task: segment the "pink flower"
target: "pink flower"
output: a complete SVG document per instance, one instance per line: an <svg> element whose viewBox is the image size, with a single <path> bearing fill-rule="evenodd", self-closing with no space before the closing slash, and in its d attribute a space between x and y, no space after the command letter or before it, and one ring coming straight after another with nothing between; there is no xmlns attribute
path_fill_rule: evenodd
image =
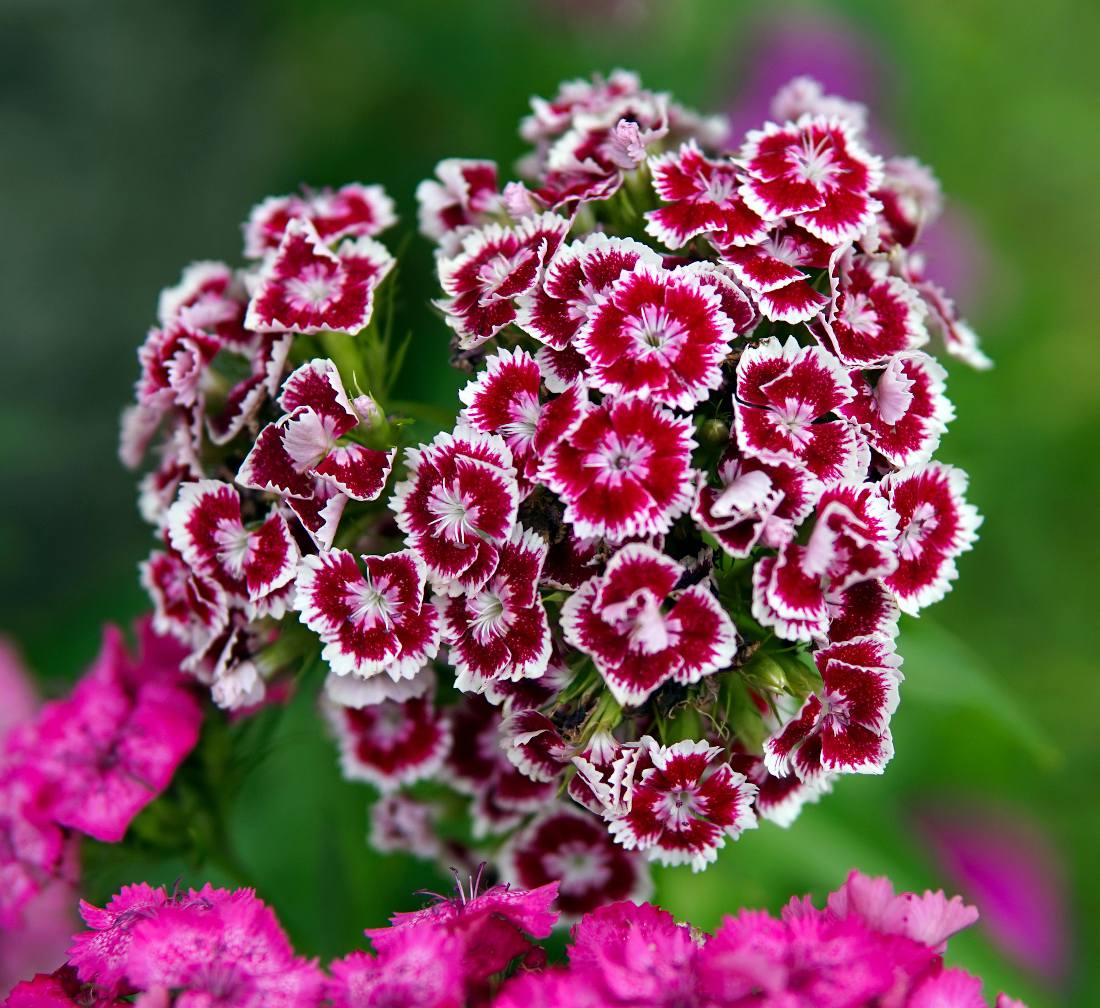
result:
<svg viewBox="0 0 1100 1008"><path fill-rule="evenodd" d="M503 870L507 878L519 887L533 889L553 881L559 882L557 904L564 918L573 919L611 902L646 899L652 889L648 872L640 856L614 843L603 823L591 814L565 806L552 806L541 813L512 838L503 857Z"/></svg>
<svg viewBox="0 0 1100 1008"><path fill-rule="evenodd" d="M610 561L603 576L593 577L565 602L561 613L562 630L571 645L590 655L613 695L621 704L638 705L669 679L687 686L730 665L737 649L737 632L731 620L707 586L695 585L676 591L684 571L675 561L645 544L631 544L622 548Z"/></svg>
<svg viewBox="0 0 1100 1008"><path fill-rule="evenodd" d="M743 830L757 826L752 804L757 788L725 764L712 765L723 749L702 742L683 741L664 748L648 737L642 740L643 757L652 764L638 773L628 794L625 811L610 810L609 832L627 849L644 851L650 859L666 865L690 864L694 871L700 871L716 859L727 838L736 839ZM619 758L629 761L630 753Z"/></svg>
<svg viewBox="0 0 1100 1008"><path fill-rule="evenodd" d="M294 219L308 221L325 243L332 243L344 238L374 237L394 224L396 220L393 201L380 186L349 183L336 190L326 188L314 190L304 187L302 195L293 194L268 198L253 208L244 227L245 257L256 259L279 247L289 224Z"/></svg>
<svg viewBox="0 0 1100 1008"><path fill-rule="evenodd" d="M882 493L898 516L898 567L886 580L902 610L912 614L943 597L957 574L955 559L973 546L982 519L975 508L963 499L968 480L964 472L954 467L935 462L922 466L910 467L889 475L879 485Z"/></svg>
<svg viewBox="0 0 1100 1008"><path fill-rule="evenodd" d="M439 620L434 607L425 601L425 571L416 553L406 550L386 556L363 556L364 571L349 551L333 550L305 558L298 576L295 606L300 612L302 622L318 633L325 645L322 655L337 676L353 676L365 679L384 673L394 681L411 678L436 654L439 641Z"/></svg>
<svg viewBox="0 0 1100 1008"><path fill-rule="evenodd" d="M435 588L449 595L477 591L484 585L497 564L499 547L511 537L520 497L511 453L500 436L483 434L461 424L451 433L441 433L429 444L406 452L407 478L396 486L391 506L398 526L406 536L409 547L421 557Z"/></svg>
<svg viewBox="0 0 1100 1008"><path fill-rule="evenodd" d="M689 457L694 446L690 423L645 400L609 397L598 407L591 409L569 436L550 449L541 475L546 485L561 496L566 504L565 519L579 536L604 536L612 541L667 532L674 519L688 510L694 485Z"/></svg>
<svg viewBox="0 0 1100 1008"><path fill-rule="evenodd" d="M823 772L881 773L894 752L888 723L897 706L900 660L887 640L862 638L839 644L831 644L813 653L823 683L820 693L811 694L796 716L764 743L765 764L771 773L784 778L793 772L802 781L815 781Z"/></svg>
<svg viewBox="0 0 1100 1008"><path fill-rule="evenodd" d="M744 351L738 364L736 400L734 404L737 440L741 453L771 463L785 463L806 469L827 486L845 479L860 479L866 471L868 459L854 428L846 421L826 419L856 395L850 379L837 360L822 347L800 347L792 337L783 345L774 337Z"/></svg>
<svg viewBox="0 0 1100 1008"><path fill-rule="evenodd" d="M430 932L453 936L462 948L463 972L468 984L475 988L519 956L526 954L533 948L531 938L542 939L549 935L558 917L557 912L551 909L557 894L557 883L553 882L528 891L497 885L479 893L479 878L470 880L468 892L458 883L458 896L450 898L438 897L435 903L422 910L393 914L390 928L367 929L366 933L382 958L409 940L409 936L430 927Z"/></svg>
<svg viewBox="0 0 1100 1008"><path fill-rule="evenodd" d="M831 244L854 240L873 220L881 205L870 195L882 181L881 160L863 150L850 125L842 119L806 115L797 122L780 126L769 122L762 130L749 133L739 158L747 179L739 190L747 206L766 220L792 218L813 235Z"/></svg>
<svg viewBox="0 0 1100 1008"><path fill-rule="evenodd" d="M555 253L569 226L568 219L549 213L525 219L513 228L492 223L468 234L463 240L460 252L452 257L439 259L438 266L441 285L448 298L438 303L462 347L477 347L517 318L516 299L532 290L541 269Z"/></svg>
<svg viewBox="0 0 1100 1008"><path fill-rule="evenodd" d="M546 613L538 593L538 584L546 554L546 545L541 537L517 525L508 541L499 546L496 562L488 573L486 582L476 591L440 601L444 638L450 649L450 659L456 671L455 685L460 690L480 692L490 681L538 678L546 671L550 656L550 631Z"/></svg>
<svg viewBox="0 0 1100 1008"><path fill-rule="evenodd" d="M110 626L105 632L102 650L95 664L67 698L46 705L21 749L32 756L34 764L45 780L48 812L57 822L106 842L120 841L133 817L167 787L177 767L196 742L202 715L194 696L179 682L166 679L145 679L125 653L120 633Z"/></svg>
<svg viewBox="0 0 1100 1008"><path fill-rule="evenodd" d="M376 959L362 950L330 963L331 978L327 984L327 993L334 1008L386 1008L406 1005L421 1008L462 1008L466 1004L464 946L462 940L442 927L426 926L405 929L386 942L384 949Z"/></svg>
<svg viewBox="0 0 1100 1008"><path fill-rule="evenodd" d="M591 363L586 376L590 385L611 397L637 395L688 411L722 383L721 365L736 334L732 320L724 313L716 291L699 282L694 272L668 271L641 263L618 277L601 302L590 311L577 336L577 347Z"/></svg>
<svg viewBox="0 0 1100 1008"><path fill-rule="evenodd" d="M839 918L857 916L870 928L883 934L900 934L927 947L942 955L949 937L977 922L978 914L976 907L966 905L960 897L947 898L942 891L926 892L921 896L911 893L896 895L889 879L870 877L854 870L840 889L829 896L827 908Z"/></svg>
<svg viewBox="0 0 1100 1008"><path fill-rule="evenodd" d="M374 291L393 267L394 260L384 246L368 236L344 240L335 252L327 246L314 225L308 219L294 218L287 224L278 248L265 262L255 286L245 321L248 328L261 332L316 333L329 330L354 334L366 327L372 316Z"/></svg>

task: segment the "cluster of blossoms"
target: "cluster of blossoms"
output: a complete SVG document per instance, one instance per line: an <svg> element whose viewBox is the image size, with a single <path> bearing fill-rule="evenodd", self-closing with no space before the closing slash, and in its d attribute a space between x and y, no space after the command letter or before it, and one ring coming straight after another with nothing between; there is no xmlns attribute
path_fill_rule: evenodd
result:
<svg viewBox="0 0 1100 1008"><path fill-rule="evenodd" d="M447 159L418 190L420 230L437 243L437 266L454 362L470 373L456 426L417 446L406 442L408 423L387 408L394 259L375 238L395 217L379 188L359 185L265 201L245 224L245 269L198 263L160 301L159 323L143 346L136 402L124 421L123 456L135 465L156 436L160 464L142 483L142 509L161 541L142 569L160 629L188 647L184 666L227 708L255 706L280 671L320 656L328 670L323 699L346 773L380 788L371 835L381 849L492 861L503 877L530 889L559 879L563 911L573 916L647 891L646 860L704 868L724 844L763 818L785 825L841 773L880 773L892 754L890 726L902 677L895 645L900 611L915 614L946 594L979 523L960 470L932 458L951 415L943 367L925 351L934 329L948 354L985 366L973 333L923 272L918 238L940 205L935 179L919 163L869 153L860 109L801 81L777 95L774 121L728 145L720 129L622 73L568 84L523 121L525 180L501 184L493 162ZM468 796L473 835L449 841L437 834L445 800L427 779Z"/></svg>
<svg viewBox="0 0 1100 1008"><path fill-rule="evenodd" d="M890 882L854 873L820 910L807 899L792 899L778 919L758 910L727 917L713 936L698 932L652 904L617 901L585 915L573 926L567 965L548 966L546 950L535 942L549 936L560 915L554 906L556 883L528 891L497 885L479 893L477 881L421 911L395 914L389 927L367 930L376 954L359 950L331 963L327 971L295 954L271 910L249 890L195 889L171 892L144 884L126 886L102 908L80 904L87 930L74 936L67 962L58 970L18 985L5 1003L6 1008L114 1007L132 1003L145 1008L321 1008L383 1008L396 1005L438 1008L747 1008L758 1005L791 1008L987 1008L980 979L942 962L947 939L976 920L976 910L939 892L895 895ZM1020 1003L1000 994L995 1008L1023 1008Z"/></svg>
<svg viewBox="0 0 1100 1008"><path fill-rule="evenodd" d="M191 683L179 674L183 651L174 640L161 637L145 622L139 624L140 650L136 660L128 654L119 630L108 627L98 659L67 697L47 704L33 718L17 725L5 736L0 753L0 932L19 929L26 906L56 880L73 881L77 870L77 840L80 835L111 843L121 840L133 818L166 788L180 763L196 744L203 715Z"/></svg>

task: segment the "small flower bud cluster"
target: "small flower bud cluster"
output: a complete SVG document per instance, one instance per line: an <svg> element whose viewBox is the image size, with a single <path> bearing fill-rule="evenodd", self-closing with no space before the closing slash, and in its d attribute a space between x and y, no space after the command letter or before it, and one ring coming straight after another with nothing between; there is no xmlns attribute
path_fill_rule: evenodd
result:
<svg viewBox="0 0 1100 1008"><path fill-rule="evenodd" d="M777 918L759 910L726 917L713 936L693 929L652 904L619 901L584 915L572 929L567 964L549 965L545 940L559 919L556 882L528 891L497 885L479 892L479 878L422 910L395 914L389 927L366 930L376 954L361 949L330 963L327 970L295 953L271 909L250 890L198 889L168 891L144 883L126 886L103 907L81 903L86 929L74 936L65 965L15 986L5 1008L37 1008L70 1006L164 1008L218 1005L228 1008L362 1008L397 1005L433 1008L742 1008L756 1004L813 1005L817 1008L871 1008L887 1004L902 1008L987 1008L980 979L943 961L948 938L975 922L977 910L939 892L894 894L890 880L853 873L820 910L807 899L792 898ZM1024 1008L1003 994L996 998L995 1008Z"/></svg>
<svg viewBox="0 0 1100 1008"><path fill-rule="evenodd" d="M536 100L520 131L532 147L519 180L502 184L495 163L451 158L418 188L420 230L436 243L440 300L455 362L470 373L456 426L419 445L401 445L402 421L384 408L390 317L380 318L394 261L374 237L393 217L378 189L360 186L261 203L246 226L246 270L201 264L161 298L160 324L143 347L137 405L127 418L124 454L132 460L159 429L161 465L143 484L143 508L162 541L142 570L162 627L189 646L188 666L226 707L254 705L279 665L319 652L329 671L324 700L346 773L385 791L371 831L381 847L454 854L437 830L447 799L424 791L427 777L468 797L475 853L528 889L560 879L563 909L574 915L646 891L645 860L703 868L759 817L785 825L841 773L880 773L893 753L890 726L902 678L895 643L900 612L916 613L946 594L979 523L961 471L933 458L951 415L943 368L926 350L933 329L949 354L985 367L973 333L922 271L919 237L940 203L934 178L916 162L871 154L858 108L803 85L782 91L776 120L730 144L721 129L622 73L564 85L552 101Z"/></svg>

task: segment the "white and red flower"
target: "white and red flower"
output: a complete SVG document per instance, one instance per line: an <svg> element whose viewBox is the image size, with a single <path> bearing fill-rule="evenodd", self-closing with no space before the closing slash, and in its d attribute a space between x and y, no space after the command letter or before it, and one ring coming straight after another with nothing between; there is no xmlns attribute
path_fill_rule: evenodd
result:
<svg viewBox="0 0 1100 1008"><path fill-rule="evenodd" d="M882 160L868 153L856 139L852 126L841 118L806 115L797 122L780 125L768 123L763 130L750 132L739 157L746 179L739 190L749 208L767 220L791 218L815 236L834 245L853 240L872 223L881 206L871 194L882 182Z"/></svg>
<svg viewBox="0 0 1100 1008"><path fill-rule="evenodd" d="M551 650L550 631L546 613L538 593L538 585L546 555L545 541L535 533L516 526L510 538L498 547L496 562L479 588L440 602L444 639L449 646L449 656L456 672L455 685L459 690L481 692L489 682L540 677L547 669Z"/></svg>
<svg viewBox="0 0 1100 1008"><path fill-rule="evenodd" d="M367 678L384 673L394 680L414 677L427 661L435 657L439 641L439 617L434 607L425 600L425 571L416 553L407 550L385 556L363 556L364 571L349 551L335 550L304 558L298 578L295 605L304 623L316 632L324 643L323 656L334 673Z"/></svg>
<svg viewBox="0 0 1100 1008"><path fill-rule="evenodd" d="M154 607L153 622L158 633L172 636L189 646L200 646L221 633L226 626L228 618L228 602L223 589L215 582L194 571L175 550L155 550L140 566L141 583L151 598Z"/></svg>
<svg viewBox="0 0 1100 1008"><path fill-rule="evenodd" d="M924 323L925 307L916 289L898 276L891 275L886 260L848 255L842 259L836 296L823 327L826 340L845 364L860 367L880 365L896 354L916 349L927 342L928 336Z"/></svg>
<svg viewBox="0 0 1100 1008"><path fill-rule="evenodd" d="M454 158L439 161L435 168L435 178L421 181L416 190L419 228L422 234L436 242L451 241L453 235L461 229L484 222L486 216L499 208L501 199L498 187L497 165L492 161ZM454 247L446 251L453 255Z"/></svg>
<svg viewBox="0 0 1100 1008"><path fill-rule="evenodd" d="M295 218L288 223L278 249L267 259L260 272L246 316L246 326L259 332L319 333L325 331L357 333L369 323L373 312L375 290L395 264L392 256L378 241L368 237L344 240L336 251L331 250L308 220Z"/></svg>
<svg viewBox="0 0 1100 1008"><path fill-rule="evenodd" d="M822 647L813 655L823 681L820 692L810 695L797 715L765 742L765 763L770 773L783 778L794 773L800 780L817 781L823 773L881 773L894 752L888 723L898 704L898 686L901 680L900 661L891 641L878 637L866 637Z"/></svg>
<svg viewBox="0 0 1100 1008"><path fill-rule="evenodd" d="M253 208L244 227L245 257L256 259L279 247L292 219L306 220L312 225L320 239L329 245L344 238L374 237L396 223L393 201L380 186L349 183L334 191L328 188L314 190L304 187L302 193L268 198Z"/></svg>
<svg viewBox="0 0 1100 1008"><path fill-rule="evenodd" d="M516 322L526 332L555 350L566 350L591 312L602 302L613 283L625 272L632 271L640 262L658 268L663 260L655 251L633 239L613 237L598 232L560 247L548 263L541 282L520 299L520 309Z"/></svg>
<svg viewBox="0 0 1100 1008"><path fill-rule="evenodd" d="M331 702L324 704L326 714L339 744L343 775L350 780L365 780L388 792L434 775L442 765L451 744L449 722L435 709L430 692L403 701L389 700L359 708L342 706ZM434 676L426 679L429 688L434 682Z"/></svg>
<svg viewBox="0 0 1100 1008"><path fill-rule="evenodd" d="M541 479L566 502L565 519L581 537L605 536L614 543L633 536L667 533L674 520L689 509L695 487L690 455L695 445L690 418L680 418L647 400L607 397L600 406L590 409L577 427L548 452Z"/></svg>
<svg viewBox="0 0 1100 1008"><path fill-rule="evenodd" d="M892 157L885 160L883 181L875 195L882 205L878 228L879 240L908 247L917 241L924 229L938 217L942 211L943 199L939 183L929 168L912 157Z"/></svg>
<svg viewBox="0 0 1100 1008"><path fill-rule="evenodd" d="M254 445L240 467L236 479L241 486L282 495L320 546L328 547L347 498L362 501L373 501L381 495L392 467L394 451L369 448L347 438L355 432L370 433L376 417L377 405L367 396L349 399L333 361L318 358L300 366L286 381L279 401L286 414L278 421L267 425L259 434Z"/></svg>
<svg viewBox="0 0 1100 1008"><path fill-rule="evenodd" d="M477 347L517 319L516 299L532 290L545 263L553 256L569 228L569 220L555 214L546 213L525 219L512 228L491 222L464 237L460 252L453 257L440 257L438 264L440 283L447 298L438 304L463 348Z"/></svg>
<svg viewBox="0 0 1100 1008"><path fill-rule="evenodd" d="M723 750L704 741L683 741L664 748L647 736L642 742L651 765L635 779L630 789L627 811L610 819L609 830L618 842L628 849L644 851L650 859L666 865L689 864L698 872L715 860L727 837L735 840L744 830L757 826L752 807L757 789L726 763L714 764Z"/></svg>
<svg viewBox="0 0 1100 1008"><path fill-rule="evenodd" d="M406 535L409 546L420 555L436 588L447 595L477 591L485 584L498 562L498 547L508 540L515 525L519 494L511 452L500 436L484 434L462 424L452 433L440 433L430 444L406 451L408 477L395 487L391 507L398 527Z"/></svg>
<svg viewBox="0 0 1100 1008"><path fill-rule="evenodd" d="M928 281L917 283L917 288L927 307L930 322L939 333L948 354L978 370L987 370L993 366L993 362L980 348L978 336L966 321L960 317L953 301L940 287Z"/></svg>
<svg viewBox="0 0 1100 1008"><path fill-rule="evenodd" d="M973 546L982 520L977 510L964 499L967 483L967 475L956 467L934 462L926 465L910 467L889 475L879 485L879 489L898 517L897 551L899 564L886 580L902 611L913 614L942 598L957 575L956 558Z"/></svg>
<svg viewBox="0 0 1100 1008"><path fill-rule="evenodd" d="M639 396L688 411L722 383L721 364L737 334L714 288L698 281L695 273L667 270L641 262L614 282L604 299L591 310L576 336L577 347L591 363L586 376L589 385L611 396Z"/></svg>
<svg viewBox="0 0 1100 1008"><path fill-rule="evenodd" d="M547 388L552 393L562 393L571 386L583 382L588 369L588 360L574 347L570 346L563 350L556 350L548 346L541 346L535 354Z"/></svg>
<svg viewBox="0 0 1100 1008"><path fill-rule="evenodd" d="M754 547L759 544L778 549L790 542L797 528L811 513L821 493L821 484L808 471L783 463L768 464L757 459L739 457L735 451L726 454L718 466L719 487L710 486L701 476L691 514L701 528L711 533L729 555L740 558L748 557Z"/></svg>
<svg viewBox="0 0 1100 1008"><path fill-rule="evenodd" d="M767 556L758 561L753 572L753 616L764 625L775 628L784 637L791 640L810 640L828 635L833 612L830 602L838 603L849 588L862 582L882 579L893 573L898 565L896 539L898 518L872 484L840 484L824 492L818 502L814 527L805 544L790 542L775 556Z"/></svg>
<svg viewBox="0 0 1100 1008"><path fill-rule="evenodd" d="M506 756L521 773L535 781L556 781L573 758L573 750L565 741L552 721L536 709L527 708L514 711L504 720L501 730L501 744Z"/></svg>
<svg viewBox="0 0 1100 1008"><path fill-rule="evenodd" d="M923 353L915 352L893 356L883 369L871 375L854 370L851 375L856 394L854 399L838 408L839 413L858 425L870 446L892 465L902 467L926 461L931 457L955 412L945 393L946 371L934 359Z"/></svg>
<svg viewBox="0 0 1100 1008"><path fill-rule="evenodd" d="M544 457L552 446L571 432L580 421L588 404L584 387L578 383L570 386L559 396L548 396L542 393L542 375L537 361L527 351L503 349L486 359L486 369L458 394L465 407L460 418L475 430L501 436L511 451L514 467L520 479L521 490L528 493L535 482Z"/></svg>
<svg viewBox="0 0 1100 1008"><path fill-rule="evenodd" d="M739 191L742 179L735 165L727 159L715 160L705 156L693 139L678 149L650 159L649 166L655 191L668 205L646 213L646 231L671 249L680 249L696 236L707 235L717 247L757 244L765 238L768 226L763 219L746 205Z"/></svg>
<svg viewBox="0 0 1100 1008"><path fill-rule="evenodd" d="M750 292L761 313L770 320L794 324L814 318L829 305L829 297L814 287L808 271L829 270L831 276L836 250L830 245L788 221L771 230L762 241L753 245L723 248L721 261Z"/></svg>
<svg viewBox="0 0 1100 1008"><path fill-rule="evenodd" d="M753 808L758 818L770 821L783 828L790 826L798 816L803 806L808 803L813 803L831 789L831 779L827 773L810 782L804 781L794 775L777 776L769 771L762 755L752 755L736 750L729 757L729 763L732 769L744 775L748 781L757 787Z"/></svg>
<svg viewBox="0 0 1100 1008"><path fill-rule="evenodd" d="M855 392L849 375L832 354L818 346L800 347L792 336L783 345L774 337L744 351L738 363L735 415L738 446L743 454L770 463L784 463L806 469L827 486L843 480L862 478L869 462L868 454L854 426L848 420L828 418L854 398Z"/></svg>
<svg viewBox="0 0 1100 1008"><path fill-rule="evenodd" d="M603 822L590 814L567 806L555 805L541 813L510 840L502 856L502 874L508 882L523 889L533 889L553 881L559 881L556 905L565 919L572 920L601 906L623 900L644 901L653 890L649 874L643 858L613 842Z"/></svg>
<svg viewBox="0 0 1100 1008"><path fill-rule="evenodd" d="M220 348L219 340L202 330L185 324L177 320L165 327L151 329L138 352L141 374L136 387L137 400L140 405L166 410L174 406L189 408L197 404L203 392L203 379L208 367Z"/></svg>
<svg viewBox="0 0 1100 1008"><path fill-rule="evenodd" d="M622 548L609 562L603 575L592 578L564 602L560 619L567 642L590 656L616 699L624 705L638 705L666 681L688 685L729 665L737 651L737 632L727 613L706 586L698 584L676 591L684 569L670 557L644 544L631 544Z"/></svg>
<svg viewBox="0 0 1100 1008"><path fill-rule="evenodd" d="M196 574L219 584L229 595L257 602L294 580L300 553L283 515L275 511L256 528L247 528L242 520L240 494L234 486L214 480L183 484L176 501L166 515L166 530L172 546Z"/></svg>

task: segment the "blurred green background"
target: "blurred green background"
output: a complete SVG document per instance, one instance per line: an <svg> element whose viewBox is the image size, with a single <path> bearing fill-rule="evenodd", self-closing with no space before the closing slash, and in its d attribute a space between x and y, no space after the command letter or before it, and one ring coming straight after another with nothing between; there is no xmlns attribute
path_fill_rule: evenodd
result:
<svg viewBox="0 0 1100 1008"><path fill-rule="evenodd" d="M867 99L900 147L934 166L954 204L966 209L988 251L984 281L966 305L998 367L984 376L953 365L949 390L959 413L940 455L971 472L971 496L987 517L978 551L964 558L957 590L901 639L908 677L894 724L897 755L884 778L850 778L786 832L766 826L730 848L707 874L663 873L657 894L676 913L706 927L740 905L778 906L790 892L826 892L853 866L890 873L904 886L939 886L944 876L914 825L931 803L992 801L1048 830L1069 882L1072 967L1062 984L1040 979L995 949L981 930L953 945L954 957L1037 1007L1100 1004L1100 886L1094 862L1100 833L1097 640L1100 581L1095 518L1100 487L1096 310L1100 207L1097 197L1100 5L1082 0L885 4L872 0L801 6L716 0L611 3L544 0L309 0L191 0L6 0L0 8L0 204L4 366L0 371L2 629L18 640L49 691L59 689L93 656L102 620L126 621L143 608L135 571L151 540L135 511L133 482L115 458L116 420L136 374L135 349L154 313L156 293L192 259L239 257L239 223L256 200L306 182L379 181L397 198L406 231L414 222L413 186L445 155L494 157L507 167L522 150L515 128L531 94L549 95L561 79L624 65L696 108L724 111L735 97L760 13L828 14L862 35L877 57L882 85ZM434 882L412 861L374 857L363 844L368 790L339 782L332 751L306 703L287 716L272 756L251 776L241 799L237 838L265 897L274 902L301 949L327 955L346 950L388 910L411 907L410 890ZM401 393L446 404L459 380L446 369L446 329L422 304L430 292L430 249L414 240L402 278L416 341ZM170 882L175 865L105 866L93 891L139 874Z"/></svg>

